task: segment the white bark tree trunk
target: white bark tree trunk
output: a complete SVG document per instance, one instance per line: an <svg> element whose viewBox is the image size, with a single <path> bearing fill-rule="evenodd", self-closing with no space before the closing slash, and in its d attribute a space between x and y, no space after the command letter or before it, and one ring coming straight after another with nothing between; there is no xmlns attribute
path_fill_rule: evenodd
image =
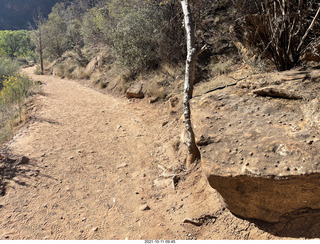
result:
<svg viewBox="0 0 320 244"><path fill-rule="evenodd" d="M184 21L186 33L187 49L187 54L185 75L184 92L184 100L183 104L184 108L184 114L186 125L186 130L188 135L187 140L188 153L187 160L187 169L189 170L191 165L198 159L200 159L200 154L199 150L196 145L195 140L195 135L192 127L191 118L190 100L193 95L193 85L195 68L197 57L200 52L196 50L195 43L195 26L192 18L190 9L189 0L181 0L181 5L183 10L184 16Z"/></svg>

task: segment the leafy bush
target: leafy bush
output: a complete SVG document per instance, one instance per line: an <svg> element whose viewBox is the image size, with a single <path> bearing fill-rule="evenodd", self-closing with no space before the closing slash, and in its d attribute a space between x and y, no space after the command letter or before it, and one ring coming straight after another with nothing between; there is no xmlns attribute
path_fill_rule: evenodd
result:
<svg viewBox="0 0 320 244"><path fill-rule="evenodd" d="M120 63L130 70L133 74L140 71L157 65L157 57L156 53L157 49L157 43L159 36L159 30L161 26L160 16L157 16L157 12L149 6L142 8L129 8L127 5L127 8L122 8L123 12L118 10L114 12L111 12L112 18L116 20L117 24L110 34L111 44Z"/></svg>
<svg viewBox="0 0 320 244"><path fill-rule="evenodd" d="M44 48L44 52L47 58L52 59L52 60L61 57L64 52L68 50L68 41L66 31L67 33L67 24L64 20L62 15L61 17L61 9L65 6L62 4L56 4L52 11L49 15L48 19L44 25L43 28L44 28L44 32L46 36L46 44Z"/></svg>
<svg viewBox="0 0 320 244"><path fill-rule="evenodd" d="M0 54L3 56L7 56L12 58L17 57L24 57L30 55L33 51L34 48L31 42L31 32L24 30L12 31L6 30L4 31L0 31Z"/></svg>
<svg viewBox="0 0 320 244"><path fill-rule="evenodd" d="M7 139L13 134L14 121L17 117L19 120L19 124L22 120L23 108L26 97L30 95L32 91L33 84L30 79L26 76L14 75L4 77L2 90L0 92L0 143Z"/></svg>
<svg viewBox="0 0 320 244"><path fill-rule="evenodd" d="M176 0L164 3L156 0L152 1L147 1L137 0L127 1L111 0L102 5L90 9L83 18L83 23L81 31L86 45L95 45L100 43L109 46L120 64L134 74L147 69L157 67L159 62L173 63L181 62L185 55L185 50L184 29L182 25L183 18L180 7L180 2Z"/></svg>
<svg viewBox="0 0 320 244"><path fill-rule="evenodd" d="M98 8L96 7L89 10L83 17L81 32L82 35L84 40L84 43L88 45L94 45L100 43L108 43L108 30L110 30L110 25L109 27L110 22L108 20L108 11L107 6L103 6L105 7Z"/></svg>
<svg viewBox="0 0 320 244"><path fill-rule="evenodd" d="M0 81L1 81L6 77L16 74L19 70L19 68L18 64L14 61L11 60L11 59L0 57ZM1 85L0 87L1 89Z"/></svg>

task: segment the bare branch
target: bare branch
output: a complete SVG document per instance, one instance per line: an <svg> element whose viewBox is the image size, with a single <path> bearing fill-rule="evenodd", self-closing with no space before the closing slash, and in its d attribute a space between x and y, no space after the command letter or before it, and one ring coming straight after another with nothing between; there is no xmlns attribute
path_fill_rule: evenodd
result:
<svg viewBox="0 0 320 244"><path fill-rule="evenodd" d="M301 50L300 49L304 42L310 31L313 27L317 18L320 13L320 8L319 6L318 10L309 27L301 40L300 44L298 46L297 50Z"/></svg>

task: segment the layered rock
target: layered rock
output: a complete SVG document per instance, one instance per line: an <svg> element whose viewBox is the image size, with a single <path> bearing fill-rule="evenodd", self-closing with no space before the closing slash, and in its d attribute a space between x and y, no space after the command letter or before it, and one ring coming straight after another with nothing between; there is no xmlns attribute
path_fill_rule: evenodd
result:
<svg viewBox="0 0 320 244"><path fill-rule="evenodd" d="M294 71L254 76L240 81L237 85L215 90L203 96L193 99L193 120L198 144L201 149L202 165L211 186L220 193L231 212L242 217L257 219L269 222L277 222L289 214L305 209L320 209L320 136L319 131L320 113L318 96L320 88L320 71L306 72Z"/></svg>

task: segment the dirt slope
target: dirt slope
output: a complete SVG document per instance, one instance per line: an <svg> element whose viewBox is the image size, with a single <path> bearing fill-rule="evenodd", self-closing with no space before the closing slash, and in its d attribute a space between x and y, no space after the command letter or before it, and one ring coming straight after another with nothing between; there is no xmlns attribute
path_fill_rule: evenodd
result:
<svg viewBox="0 0 320 244"><path fill-rule="evenodd" d="M166 105L160 108L142 101L131 101L102 94L73 81L65 80L50 76L33 76L33 68L29 68L24 71L35 79L43 82L42 92L34 97L31 107L30 120L8 144L7 148L12 154L24 155L30 158L30 163L16 166L14 175L8 179L5 196L0 197L0 239L189 239L272 239L276 237L257 228L255 224L238 218L225 209L217 193L208 185L199 168L191 173L185 173L183 151L179 145L179 139L183 126L177 118L168 114ZM199 226L183 222L184 218L194 218L203 225ZM172 174L177 174L180 180L174 190L172 182ZM143 211L139 208L146 203L151 209Z"/></svg>

